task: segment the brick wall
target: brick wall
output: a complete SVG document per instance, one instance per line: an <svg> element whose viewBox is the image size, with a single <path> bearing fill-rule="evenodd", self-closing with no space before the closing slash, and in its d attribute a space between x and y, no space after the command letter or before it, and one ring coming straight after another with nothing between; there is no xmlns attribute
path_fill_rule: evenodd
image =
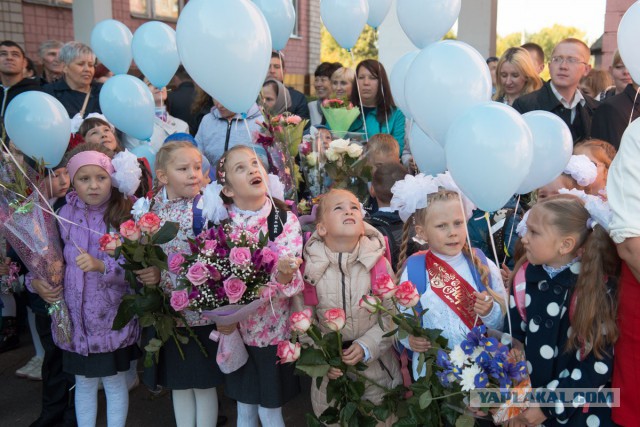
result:
<svg viewBox="0 0 640 427"><path fill-rule="evenodd" d="M73 40L73 27L72 12L70 7L50 6L24 2L23 5L24 30L25 46L27 54L34 62L39 63L37 52L40 45L43 41L54 39L64 42Z"/></svg>
<svg viewBox="0 0 640 427"><path fill-rule="evenodd" d="M309 24L308 20L309 12L309 2L314 0L299 0L296 19L298 20L298 36L290 38L283 52L285 58L286 84L294 87L304 93L308 93L308 87L305 87L305 78L307 74L308 66L308 54Z"/></svg>
<svg viewBox="0 0 640 427"><path fill-rule="evenodd" d="M603 41L603 49L602 68L607 69L611 64L615 52L617 48L617 30L622 17L626 11L636 0L607 0Z"/></svg>
<svg viewBox="0 0 640 427"><path fill-rule="evenodd" d="M0 2L0 40L12 40L24 47L24 28L22 12L22 4L20 0L4 0Z"/></svg>

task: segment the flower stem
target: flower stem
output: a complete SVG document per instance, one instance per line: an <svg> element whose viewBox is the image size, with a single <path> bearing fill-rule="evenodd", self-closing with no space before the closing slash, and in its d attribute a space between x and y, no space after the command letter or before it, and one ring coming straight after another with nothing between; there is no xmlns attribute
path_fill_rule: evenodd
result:
<svg viewBox="0 0 640 427"><path fill-rule="evenodd" d="M350 372L360 379L361 379L374 385L388 393L392 392L392 390L372 380L365 376L354 368L355 367L348 367L347 373L348 372Z"/></svg>

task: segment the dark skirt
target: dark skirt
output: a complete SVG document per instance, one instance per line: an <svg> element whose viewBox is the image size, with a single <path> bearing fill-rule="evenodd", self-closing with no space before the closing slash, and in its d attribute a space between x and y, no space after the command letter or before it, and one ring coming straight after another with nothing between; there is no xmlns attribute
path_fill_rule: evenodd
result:
<svg viewBox="0 0 640 427"><path fill-rule="evenodd" d="M218 366L216 360L218 344L209 339L210 332L214 329L214 325L191 327L208 354L205 356L196 342L191 337L186 345L181 343L180 347L184 355L183 359L174 340L171 339L160 348L158 364L153 360L152 367L144 367L143 382L148 387L154 389L159 385L174 390L184 390L193 388L202 389L215 388L223 383L223 375ZM143 347L156 336L154 328L144 328L142 334Z"/></svg>
<svg viewBox="0 0 640 427"><path fill-rule="evenodd" d="M90 353L87 357L74 352L67 351L63 351L63 368L64 372L74 375L78 375L90 378L106 377L115 375L119 372L125 372L129 370L131 362L138 359L143 354L136 343L135 344L106 353Z"/></svg>
<svg viewBox="0 0 640 427"><path fill-rule="evenodd" d="M291 363L287 364L275 363L280 360L276 355L278 346L256 347L246 345L249 357L245 365L233 373L224 375L225 379L225 394L230 398L246 404L257 404L266 408L277 408L281 407L300 393L299 378L294 375L295 365Z"/></svg>

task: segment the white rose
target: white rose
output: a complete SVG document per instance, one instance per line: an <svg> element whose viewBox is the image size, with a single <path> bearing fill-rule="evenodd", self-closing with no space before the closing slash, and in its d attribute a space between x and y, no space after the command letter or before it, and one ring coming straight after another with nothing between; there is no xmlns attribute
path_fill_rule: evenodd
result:
<svg viewBox="0 0 640 427"><path fill-rule="evenodd" d="M339 160L341 156L340 155L338 152L331 147L325 151L325 155L328 161L333 162L335 162Z"/></svg>
<svg viewBox="0 0 640 427"><path fill-rule="evenodd" d="M355 158L359 158L362 154L363 150L362 147L357 144L350 144L347 148L347 152L348 156L355 159Z"/></svg>
<svg viewBox="0 0 640 427"><path fill-rule="evenodd" d="M340 139L336 139L330 143L330 148L332 148L337 154L344 153L347 151L349 145L349 141L348 140Z"/></svg>
<svg viewBox="0 0 640 427"><path fill-rule="evenodd" d="M306 158L307 165L311 167L315 166L317 163L318 155L316 152L312 152L307 155Z"/></svg>

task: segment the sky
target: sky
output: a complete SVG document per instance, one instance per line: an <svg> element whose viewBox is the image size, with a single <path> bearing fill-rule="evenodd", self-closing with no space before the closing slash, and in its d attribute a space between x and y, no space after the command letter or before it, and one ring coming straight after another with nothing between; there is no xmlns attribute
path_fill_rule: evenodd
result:
<svg viewBox="0 0 640 427"><path fill-rule="evenodd" d="M594 42L604 32L604 19L606 4L606 0L498 0L497 34L503 36L516 32L520 32L524 29L527 33L536 32L542 28L557 24L576 27L586 32L589 44Z"/></svg>

